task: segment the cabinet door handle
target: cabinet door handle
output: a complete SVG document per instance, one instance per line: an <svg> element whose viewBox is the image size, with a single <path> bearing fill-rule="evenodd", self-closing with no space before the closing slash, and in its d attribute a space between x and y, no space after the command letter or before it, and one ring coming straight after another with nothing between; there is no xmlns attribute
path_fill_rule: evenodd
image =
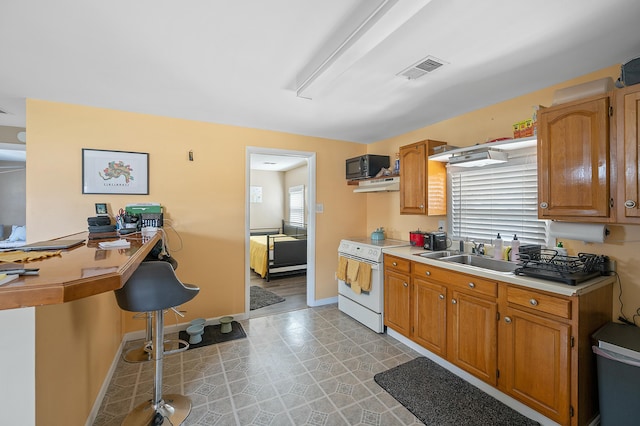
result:
<svg viewBox="0 0 640 426"><path fill-rule="evenodd" d="M635 208L637 204L634 200L626 200L624 204L626 208Z"/></svg>
<svg viewBox="0 0 640 426"><path fill-rule="evenodd" d="M545 209L549 208L548 207L548 203L546 202L541 202L540 204L540 208Z"/></svg>
<svg viewBox="0 0 640 426"><path fill-rule="evenodd" d="M475 284L473 282L469 282L468 285L469 287L473 289L474 287L475 289Z"/></svg>
<svg viewBox="0 0 640 426"><path fill-rule="evenodd" d="M537 300L532 298L533 299L529 299L531 300L529 301L532 306L536 306L538 305L538 301Z"/></svg>
<svg viewBox="0 0 640 426"><path fill-rule="evenodd" d="M393 267L394 266L398 266L397 262L392 262Z"/></svg>
<svg viewBox="0 0 640 426"><path fill-rule="evenodd" d="M420 207L420 209L424 209L424 204L421 204Z"/></svg>
<svg viewBox="0 0 640 426"><path fill-rule="evenodd" d="M512 322L511 318L507 316L504 319L506 324L507 322L508 324Z"/></svg>
<svg viewBox="0 0 640 426"><path fill-rule="evenodd" d="M452 303L451 301L452 304L457 304L457 300L456 299L452 299Z"/></svg>
<svg viewBox="0 0 640 426"><path fill-rule="evenodd" d="M407 282L403 282L403 286L406 287L408 287L408 283Z"/></svg>
<svg viewBox="0 0 640 426"><path fill-rule="evenodd" d="M440 300L444 300L444 295L443 294L439 294L439 298Z"/></svg>
<svg viewBox="0 0 640 426"><path fill-rule="evenodd" d="M426 271L425 274L426 276L430 276L431 274L431 272L430 271Z"/></svg>

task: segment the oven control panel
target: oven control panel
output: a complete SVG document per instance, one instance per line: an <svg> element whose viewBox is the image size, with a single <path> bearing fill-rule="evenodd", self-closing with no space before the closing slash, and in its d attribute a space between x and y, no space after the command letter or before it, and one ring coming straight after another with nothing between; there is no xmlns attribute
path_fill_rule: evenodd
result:
<svg viewBox="0 0 640 426"><path fill-rule="evenodd" d="M369 246L365 244L358 243L346 240L342 240L338 250L339 254L349 255L371 261L378 262L382 262L382 252L380 247L375 247Z"/></svg>

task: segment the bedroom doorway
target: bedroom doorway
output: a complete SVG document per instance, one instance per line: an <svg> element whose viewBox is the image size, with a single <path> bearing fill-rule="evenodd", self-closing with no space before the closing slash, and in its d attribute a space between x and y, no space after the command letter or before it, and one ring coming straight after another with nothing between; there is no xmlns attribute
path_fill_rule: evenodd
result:
<svg viewBox="0 0 640 426"><path fill-rule="evenodd" d="M245 277L245 311L248 317L257 317L300 309L314 305L315 297L315 243L315 153L254 147L248 147L246 155L246 172Z"/></svg>

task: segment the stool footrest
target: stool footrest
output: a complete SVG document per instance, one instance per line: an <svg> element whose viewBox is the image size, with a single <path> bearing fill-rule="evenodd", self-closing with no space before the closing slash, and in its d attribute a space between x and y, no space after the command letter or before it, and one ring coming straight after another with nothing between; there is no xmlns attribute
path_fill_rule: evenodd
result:
<svg viewBox="0 0 640 426"><path fill-rule="evenodd" d="M189 343L187 341L180 339L176 339L178 340L165 340L165 348L164 355L170 355L186 351L189 347ZM177 345L177 348L167 350L167 343L169 343L170 347L176 345Z"/></svg>

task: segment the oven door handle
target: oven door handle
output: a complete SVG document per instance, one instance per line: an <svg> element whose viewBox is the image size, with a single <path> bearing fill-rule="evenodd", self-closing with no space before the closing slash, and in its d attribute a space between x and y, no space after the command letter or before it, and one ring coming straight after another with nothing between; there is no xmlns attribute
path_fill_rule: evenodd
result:
<svg viewBox="0 0 640 426"><path fill-rule="evenodd" d="M376 262L374 261L361 259L348 256L340 254L339 256L343 257L347 259L356 261L364 263L371 265L372 270L378 270L381 264L380 262Z"/></svg>

